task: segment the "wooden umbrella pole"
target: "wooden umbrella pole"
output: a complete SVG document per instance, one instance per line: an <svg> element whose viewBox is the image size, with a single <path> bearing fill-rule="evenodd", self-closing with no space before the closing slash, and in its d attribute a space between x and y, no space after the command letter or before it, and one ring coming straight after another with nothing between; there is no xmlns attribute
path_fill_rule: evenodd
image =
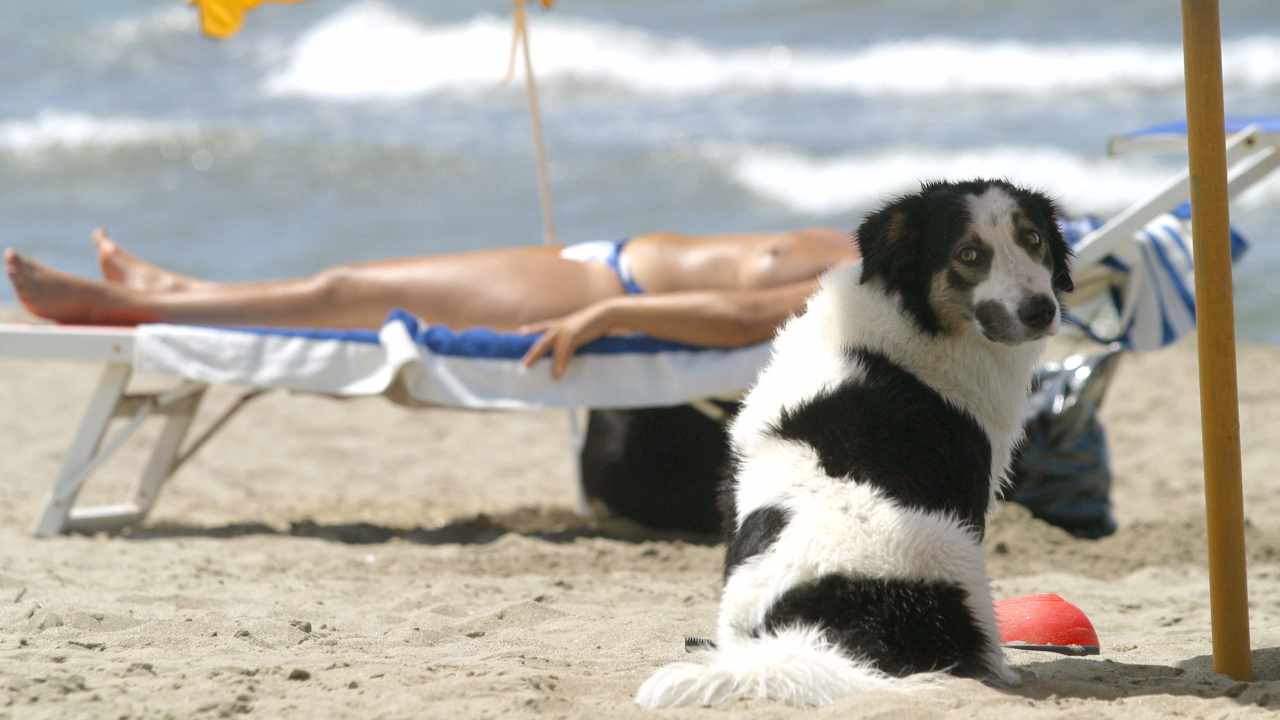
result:
<svg viewBox="0 0 1280 720"><path fill-rule="evenodd" d="M512 51L515 51L514 43L518 42L522 48L523 62L525 71L527 99L535 148L535 157L539 197L543 219L544 243L553 244L558 242L553 215L553 204L547 161L536 83L532 65L524 0L514 0L516 30L516 37L513 41ZM514 59L513 55L509 72L513 69Z"/></svg>
<svg viewBox="0 0 1280 720"><path fill-rule="evenodd" d="M1182 0L1182 23L1194 248L1202 438L1203 446L1214 670L1240 681L1251 678L1250 638L1244 534L1237 382L1226 176L1224 109L1222 89L1219 0Z"/></svg>

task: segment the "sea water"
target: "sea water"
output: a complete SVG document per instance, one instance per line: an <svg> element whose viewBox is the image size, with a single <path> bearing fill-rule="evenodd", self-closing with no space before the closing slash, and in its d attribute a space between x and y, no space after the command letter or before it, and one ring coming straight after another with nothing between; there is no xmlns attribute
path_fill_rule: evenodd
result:
<svg viewBox="0 0 1280 720"><path fill-rule="evenodd" d="M502 86L511 39L510 2L501 0L314 0L291 6L264 5L250 14L242 34L222 43L201 37L194 10L180 0L47 0L7 4L0 34L0 241L69 272L95 273L88 231L102 224L127 248L179 272L226 281L304 274L340 262L542 242L529 119L521 80ZM541 94L559 236L565 242L606 239L653 230L743 231L826 225L851 229L881 197L912 189L921 179L1000 175L1050 192L1070 213L1106 216L1145 195L1186 162L1180 154L1106 156L1107 137L1184 115L1178 4L1169 0L1018 2L982 0L645 0L560 0L550 13L531 2L532 51ZM1229 0L1222 5L1225 94L1228 114L1280 114L1280 2ZM1279 343L1280 173L1233 204L1233 224L1253 242L1252 253L1236 267L1237 313L1243 339ZM12 289L0 282L0 302L13 302Z"/></svg>

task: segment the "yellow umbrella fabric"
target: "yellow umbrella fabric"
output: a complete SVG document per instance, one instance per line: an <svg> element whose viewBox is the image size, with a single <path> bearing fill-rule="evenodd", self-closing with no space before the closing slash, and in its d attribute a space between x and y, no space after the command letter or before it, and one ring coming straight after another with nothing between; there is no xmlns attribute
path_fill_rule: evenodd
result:
<svg viewBox="0 0 1280 720"><path fill-rule="evenodd" d="M202 31L207 35L219 39L227 39L240 30L247 12L266 1L283 4L294 4L302 0L190 0L190 4L198 7Z"/></svg>

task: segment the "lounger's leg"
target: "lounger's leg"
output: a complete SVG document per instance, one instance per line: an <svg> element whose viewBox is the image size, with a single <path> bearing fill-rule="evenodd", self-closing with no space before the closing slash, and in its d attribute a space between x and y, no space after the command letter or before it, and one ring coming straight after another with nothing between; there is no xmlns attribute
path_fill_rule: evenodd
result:
<svg viewBox="0 0 1280 720"><path fill-rule="evenodd" d="M134 503L139 515L136 522L143 520L151 510L164 483L171 475L184 441L193 422L200 403L207 389L203 384L188 394L181 397L165 410L168 417L141 477Z"/></svg>
<svg viewBox="0 0 1280 720"><path fill-rule="evenodd" d="M569 439L575 465L575 498L576 510L579 515L589 515L591 511L582 476L580 459L582 450L586 439L586 424L588 420L589 408L572 407L567 410L569 425Z"/></svg>
<svg viewBox="0 0 1280 720"><path fill-rule="evenodd" d="M152 506L162 484L172 473L178 462L178 452L194 418L194 413L207 387L203 384L188 381L171 390L123 396L117 406L116 416L132 414L132 419L128 426L112 437L108 445L100 449L81 475L86 476L129 438L143 420L151 416L165 416L167 420L153 448L132 502L90 507L72 507L63 524L63 532L115 531L142 521Z"/></svg>
<svg viewBox="0 0 1280 720"><path fill-rule="evenodd" d="M131 376L131 366L120 363L107 364L99 380L96 392L82 420L72 445L65 458L49 498L33 533L38 537L47 537L59 534L64 531L72 507L86 477L85 471L93 459Z"/></svg>

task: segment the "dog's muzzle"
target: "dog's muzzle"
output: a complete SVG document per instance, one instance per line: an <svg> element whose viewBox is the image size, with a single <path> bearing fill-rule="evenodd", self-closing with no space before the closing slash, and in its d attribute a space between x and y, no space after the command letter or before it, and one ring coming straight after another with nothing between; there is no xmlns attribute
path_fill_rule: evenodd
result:
<svg viewBox="0 0 1280 720"><path fill-rule="evenodd" d="M1041 338L1053 332L1058 315L1058 305L1052 297L1042 294L1036 294L1024 298L1019 303L1014 313L1002 303L995 300L988 300L978 303L975 309L975 317L984 336L993 341L1008 344L1015 344Z"/></svg>

